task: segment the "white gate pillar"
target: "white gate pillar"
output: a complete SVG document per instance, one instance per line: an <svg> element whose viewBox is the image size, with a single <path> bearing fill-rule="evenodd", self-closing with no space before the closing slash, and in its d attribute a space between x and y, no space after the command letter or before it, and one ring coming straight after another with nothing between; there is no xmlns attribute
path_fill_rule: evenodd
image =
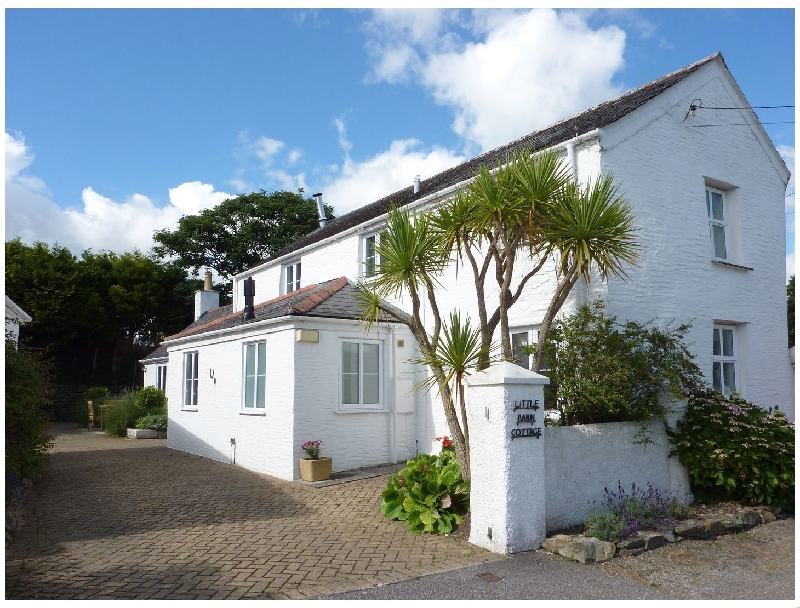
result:
<svg viewBox="0 0 800 608"><path fill-rule="evenodd" d="M467 378L467 416L469 425L471 482L470 499L470 543L497 553L515 553L539 548L546 535L545 499L544 386L550 383L548 378L508 362L502 362Z"/></svg>

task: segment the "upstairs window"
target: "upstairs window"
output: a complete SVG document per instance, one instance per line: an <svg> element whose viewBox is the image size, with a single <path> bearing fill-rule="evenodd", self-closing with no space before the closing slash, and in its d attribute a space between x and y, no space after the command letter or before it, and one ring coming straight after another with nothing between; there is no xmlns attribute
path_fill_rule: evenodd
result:
<svg viewBox="0 0 800 608"><path fill-rule="evenodd" d="M367 278L375 276L379 272L381 262L378 247L380 243L381 233L373 233L362 238L362 276Z"/></svg>
<svg viewBox="0 0 800 608"><path fill-rule="evenodd" d="M301 262L299 261L285 265L284 269L285 281L285 293L289 293L296 290L300 289L301 281Z"/></svg>
<svg viewBox="0 0 800 608"><path fill-rule="evenodd" d="M712 254L714 259L723 260L728 260L728 252L726 242L726 233L727 225L724 193L719 190L711 188L706 188L706 203L712 249Z"/></svg>
<svg viewBox="0 0 800 608"><path fill-rule="evenodd" d="M735 326L715 325L713 329L712 372L712 382L714 390L726 396L739 391L737 383L737 362L735 338Z"/></svg>

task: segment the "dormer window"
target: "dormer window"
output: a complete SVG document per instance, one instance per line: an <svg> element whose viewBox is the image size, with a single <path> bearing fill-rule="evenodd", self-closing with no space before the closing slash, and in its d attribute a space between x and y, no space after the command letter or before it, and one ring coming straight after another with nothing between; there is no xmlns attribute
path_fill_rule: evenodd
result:
<svg viewBox="0 0 800 608"><path fill-rule="evenodd" d="M295 262L291 263L284 266L285 290L285 294L300 289L301 283L301 264L300 260Z"/></svg>

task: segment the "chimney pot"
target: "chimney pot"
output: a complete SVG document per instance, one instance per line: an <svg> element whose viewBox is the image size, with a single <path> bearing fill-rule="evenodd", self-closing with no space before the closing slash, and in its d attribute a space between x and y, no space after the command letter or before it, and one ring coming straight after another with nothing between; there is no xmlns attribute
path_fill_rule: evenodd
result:
<svg viewBox="0 0 800 608"><path fill-rule="evenodd" d="M322 193L315 193L313 196L316 200L319 219L319 224L320 228L324 228L327 223L327 218L324 207L322 197Z"/></svg>
<svg viewBox="0 0 800 608"><path fill-rule="evenodd" d="M206 270L204 280L204 285L203 289L206 291L211 291L212 289L212 274L210 270Z"/></svg>

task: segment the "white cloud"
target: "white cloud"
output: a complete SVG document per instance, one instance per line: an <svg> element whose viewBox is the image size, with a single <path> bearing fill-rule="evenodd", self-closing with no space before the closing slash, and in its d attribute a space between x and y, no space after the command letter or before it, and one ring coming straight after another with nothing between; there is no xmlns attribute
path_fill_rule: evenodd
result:
<svg viewBox="0 0 800 608"><path fill-rule="evenodd" d="M374 63L370 76L376 81L403 82L412 79L429 90L438 104L454 108L455 116L452 128L459 135L486 150L550 124L619 94L621 90L610 82L614 74L623 67L624 31L614 25L591 29L584 13L543 9L525 11L480 10L472 12L468 32L457 28L461 23L454 13L421 10L396 12L376 11L367 26L367 48Z"/></svg>
<svg viewBox="0 0 800 608"><path fill-rule="evenodd" d="M363 161L357 162L347 159L340 174L326 182L322 189L327 203L333 206L337 215L341 215L386 196L400 189L412 185L415 175L420 175L423 180L464 161L464 158L442 148L425 149L418 140L409 139L393 141L389 149Z"/></svg>
<svg viewBox="0 0 800 608"><path fill-rule="evenodd" d="M33 162L34 156L22 136L15 137L6 133L6 240L18 237L27 244L39 241L68 247L76 256L86 249L115 251L120 253L137 249L146 253L153 245L152 235L156 229L175 228L182 214L194 214L217 204L232 195L215 191L212 185L199 182L187 182L169 190L170 203L162 207L157 206L146 196L135 193L120 203L102 195L90 187L83 188L80 205L74 208L62 209L50 198L42 193L47 191L39 178L23 175ZM32 189L31 184L41 186Z"/></svg>
<svg viewBox="0 0 800 608"><path fill-rule="evenodd" d="M290 165L294 165L302 156L302 152L296 148L287 151L285 142L264 136L253 138L246 130L238 134L238 145L233 155L240 161L234 176L227 181L240 193L251 192L263 187L266 191L278 189L293 191L305 186L305 177L303 172L293 173L286 170Z"/></svg>

